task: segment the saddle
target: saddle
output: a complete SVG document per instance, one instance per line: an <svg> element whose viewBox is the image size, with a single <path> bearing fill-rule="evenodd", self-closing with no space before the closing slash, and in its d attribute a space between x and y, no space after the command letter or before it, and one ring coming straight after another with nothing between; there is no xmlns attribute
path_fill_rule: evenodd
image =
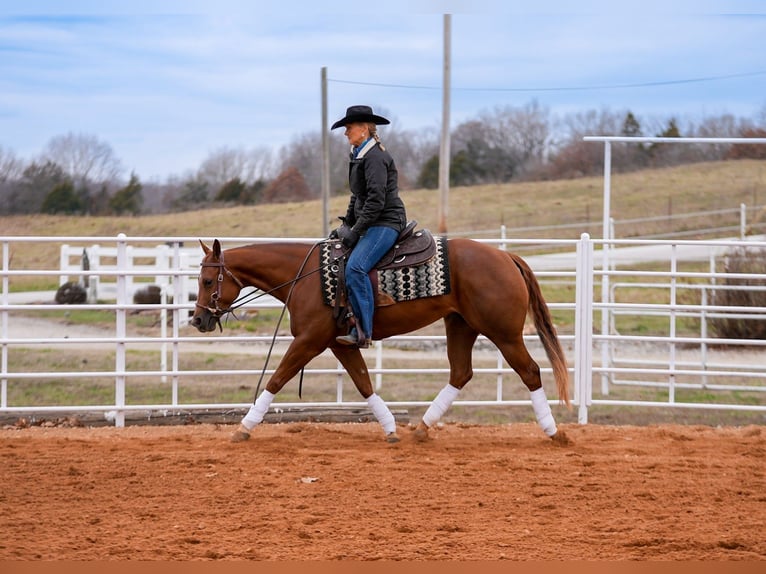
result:
<svg viewBox="0 0 766 574"><path fill-rule="evenodd" d="M381 259L375 266L371 273L378 270L394 269L419 265L428 261L436 254L436 244L433 236L429 230L424 229L414 232L418 222L412 219L400 233L394 245ZM333 261L345 262L346 256L351 250L343 245L341 241L336 241L332 243L330 255Z"/></svg>
<svg viewBox="0 0 766 574"><path fill-rule="evenodd" d="M418 221L412 220L406 226L399 235L395 243L392 247L370 271L369 275L373 289L376 295L375 306L387 306L395 303L393 297L379 290L379 271L390 270L417 266L425 263L432 259L437 253L437 247L435 239L429 230L423 229L414 232ZM338 292L335 298L333 314L340 327L351 317L349 313L343 313L347 298L345 290L345 265L348 254L351 250L340 241L333 241L330 246L330 259L335 262L337 269L337 286Z"/></svg>

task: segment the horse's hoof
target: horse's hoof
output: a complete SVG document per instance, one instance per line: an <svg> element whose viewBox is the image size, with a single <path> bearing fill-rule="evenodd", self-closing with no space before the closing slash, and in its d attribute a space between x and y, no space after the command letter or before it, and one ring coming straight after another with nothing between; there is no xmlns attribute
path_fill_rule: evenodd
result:
<svg viewBox="0 0 766 574"><path fill-rule="evenodd" d="M232 443L237 443L247 441L250 437L250 433L241 425L232 435L230 439Z"/></svg>
<svg viewBox="0 0 766 574"><path fill-rule="evenodd" d="M574 444L573 442L564 431L558 430L551 438L554 444L558 446L570 446Z"/></svg>
<svg viewBox="0 0 766 574"><path fill-rule="evenodd" d="M400 442L400 439L396 432L391 432L386 435L386 442L390 444L394 444Z"/></svg>
<svg viewBox="0 0 766 574"><path fill-rule="evenodd" d="M426 442L429 438L428 432L428 428L423 425L418 425L413 432L413 438L418 442Z"/></svg>

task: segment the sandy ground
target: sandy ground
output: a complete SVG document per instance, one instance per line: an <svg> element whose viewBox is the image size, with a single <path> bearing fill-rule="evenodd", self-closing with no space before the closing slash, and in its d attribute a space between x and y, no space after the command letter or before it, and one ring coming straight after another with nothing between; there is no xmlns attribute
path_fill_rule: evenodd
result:
<svg viewBox="0 0 766 574"><path fill-rule="evenodd" d="M546 560L766 560L766 429L758 426L720 428L680 426L627 427L564 425L574 444L567 447L556 446L533 424L487 426L445 425L426 443L415 442L408 427L400 427L401 443L387 445L377 424L290 423L261 425L248 443L232 444L227 440L233 427L206 425L166 427L5 429L0 432L0 560Z"/></svg>

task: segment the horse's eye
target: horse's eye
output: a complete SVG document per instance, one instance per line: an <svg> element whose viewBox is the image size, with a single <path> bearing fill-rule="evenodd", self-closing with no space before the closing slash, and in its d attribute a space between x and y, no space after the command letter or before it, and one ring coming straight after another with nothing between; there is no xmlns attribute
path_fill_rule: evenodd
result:
<svg viewBox="0 0 766 574"><path fill-rule="evenodd" d="M213 280L211 279L206 278L202 280L204 288L205 287L211 287L213 284Z"/></svg>

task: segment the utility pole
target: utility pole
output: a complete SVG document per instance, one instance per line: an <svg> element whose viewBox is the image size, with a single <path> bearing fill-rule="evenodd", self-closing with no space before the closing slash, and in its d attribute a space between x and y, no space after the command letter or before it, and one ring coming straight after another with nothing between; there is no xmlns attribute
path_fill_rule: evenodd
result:
<svg viewBox="0 0 766 574"><path fill-rule="evenodd" d="M439 183L440 197L438 217L438 233L447 233L447 222L449 207L449 182L450 160L450 112L451 68L451 14L443 14L444 38L443 83L442 124L439 161Z"/></svg>
<svg viewBox="0 0 766 574"><path fill-rule="evenodd" d="M321 140L322 155L321 170L321 185L322 207L323 211L322 216L322 232L324 237L329 236L329 219L330 178L329 145L328 114L327 81L327 67L321 67L321 89L322 111Z"/></svg>

